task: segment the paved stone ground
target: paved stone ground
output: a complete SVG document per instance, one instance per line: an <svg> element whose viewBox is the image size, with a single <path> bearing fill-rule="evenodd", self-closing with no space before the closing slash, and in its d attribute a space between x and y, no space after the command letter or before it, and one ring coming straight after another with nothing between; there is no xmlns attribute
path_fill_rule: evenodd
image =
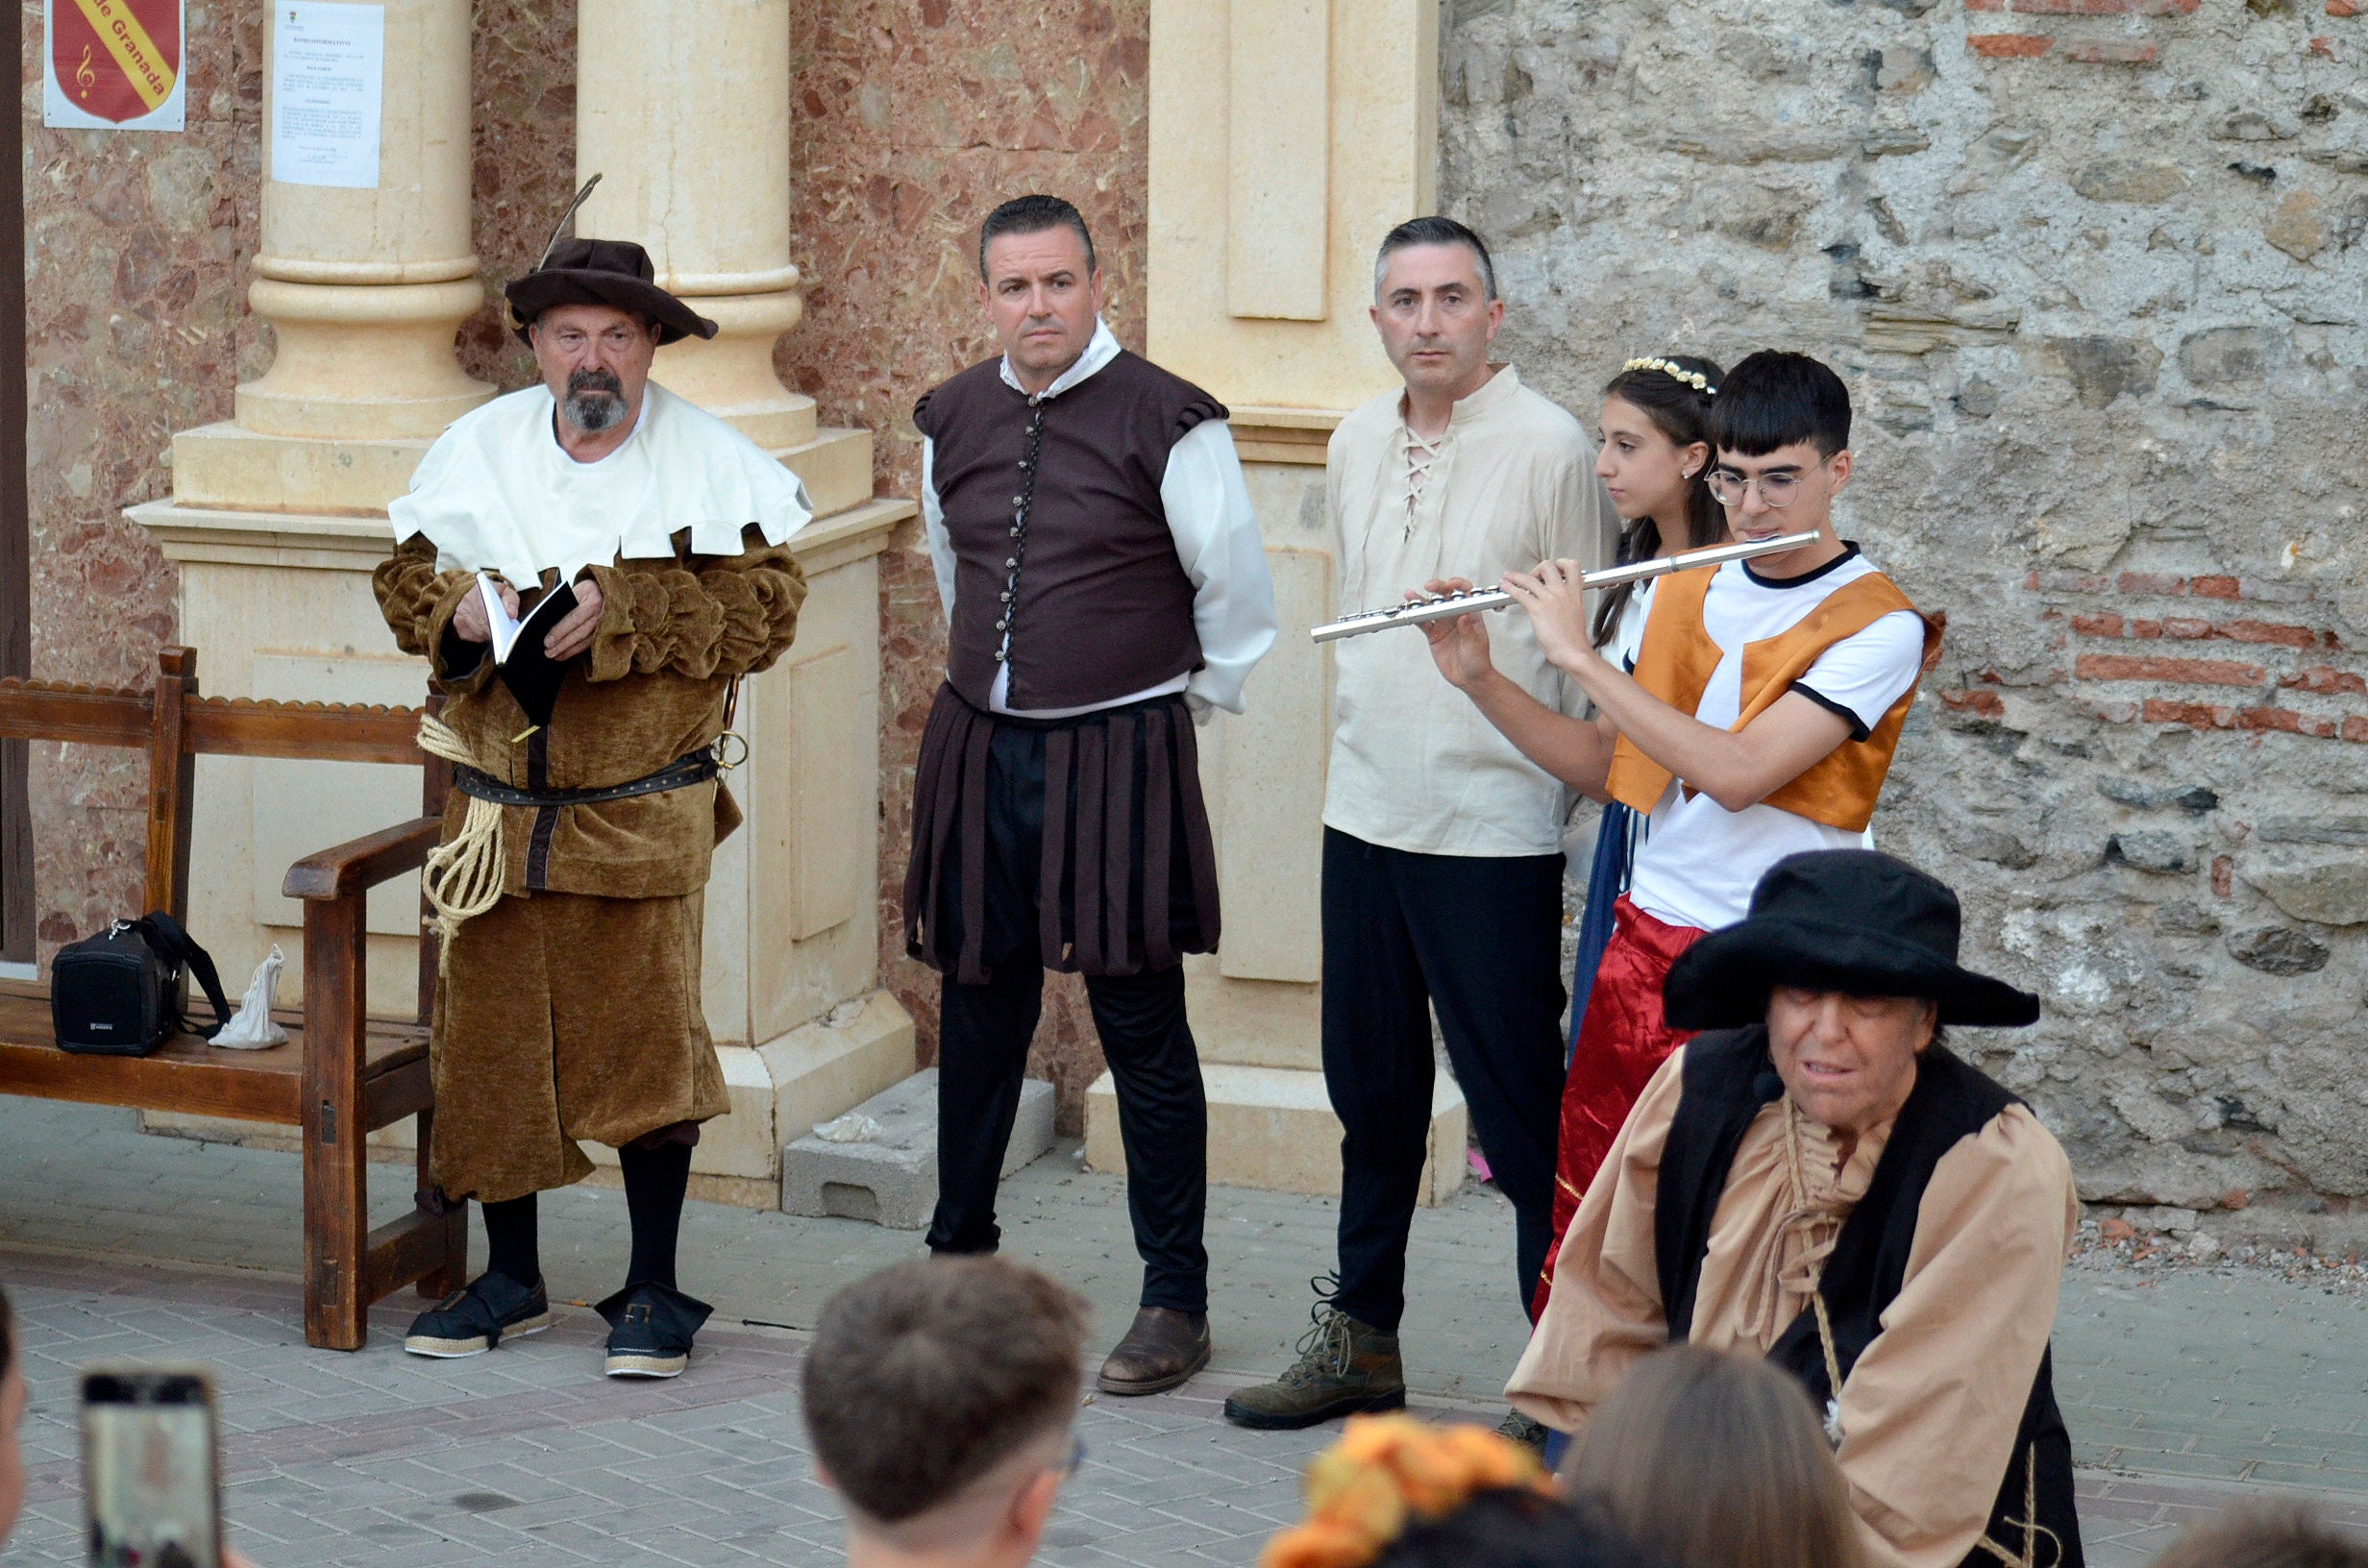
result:
<svg viewBox="0 0 2368 1568"><path fill-rule="evenodd" d="M836 1509L813 1479L796 1407L802 1326L836 1285L917 1248L910 1233L694 1205L685 1226L685 1279L722 1309L689 1375L663 1385L616 1385L598 1376L599 1321L575 1309L550 1333L459 1363L405 1358L394 1342L414 1305L401 1298L375 1313L372 1345L351 1357L304 1347L295 1284L297 1171L291 1156L136 1136L124 1113L0 1100L0 1271L24 1311L34 1388L29 1510L10 1561L78 1561L79 1494L71 1417L73 1370L101 1358L196 1360L215 1367L223 1392L228 1512L235 1540L266 1568L310 1565L835 1563L840 1553ZM2238 1499L2314 1494L2330 1517L2368 1534L2368 1303L2249 1270L2158 1272L2084 1265L2068 1275L2058 1342L2060 1383L2083 1465L2084 1535L2099 1568L2145 1563L2184 1525ZM1329 1251L1329 1204L1222 1190L1212 1197L1211 1241L1227 1335L1218 1371L1172 1396L1091 1403L1081 1418L1090 1462L1066 1495L1045 1556L1056 1568L1246 1566L1265 1537L1296 1516L1298 1469L1330 1433L1241 1433L1217 1417L1225 1389L1276 1363L1304 1317L1304 1275ZM1508 1273L1510 1216L1492 1191L1476 1189L1418 1219L1408 1331L1420 1409L1440 1419L1495 1418L1493 1392L1520 1336ZM1134 1276L1119 1183L1080 1172L1064 1149L1007 1183L1006 1248L1069 1279L1093 1299L1104 1334L1124 1323ZM618 1195L580 1188L546 1205L545 1256L555 1295L580 1300L605 1293L623 1249ZM402 1202L400 1170L379 1172L390 1209Z"/></svg>

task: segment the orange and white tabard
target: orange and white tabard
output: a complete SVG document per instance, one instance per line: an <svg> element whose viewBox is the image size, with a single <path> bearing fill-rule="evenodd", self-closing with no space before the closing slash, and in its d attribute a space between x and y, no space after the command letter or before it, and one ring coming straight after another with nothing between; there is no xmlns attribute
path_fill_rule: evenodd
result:
<svg viewBox="0 0 2368 1568"><path fill-rule="evenodd" d="M49 51L44 119L51 126L178 130L183 128L184 92L181 82L184 48L183 0L47 0Z"/></svg>

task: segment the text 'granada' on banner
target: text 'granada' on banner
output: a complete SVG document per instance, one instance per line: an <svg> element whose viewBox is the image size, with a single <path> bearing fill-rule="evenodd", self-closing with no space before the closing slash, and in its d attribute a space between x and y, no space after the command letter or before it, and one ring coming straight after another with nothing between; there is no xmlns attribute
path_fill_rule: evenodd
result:
<svg viewBox="0 0 2368 1568"><path fill-rule="evenodd" d="M183 130L185 95L182 81L185 34L183 0L45 0L48 48L44 91L44 123L49 126L92 129Z"/></svg>

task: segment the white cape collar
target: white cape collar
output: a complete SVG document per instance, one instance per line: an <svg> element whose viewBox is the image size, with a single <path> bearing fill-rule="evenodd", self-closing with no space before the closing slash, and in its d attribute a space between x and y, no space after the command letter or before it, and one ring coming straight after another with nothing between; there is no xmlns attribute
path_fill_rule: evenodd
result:
<svg viewBox="0 0 2368 1568"><path fill-rule="evenodd" d="M688 529L693 552L728 557L744 551L744 530L754 526L769 545L781 545L812 517L812 509L799 478L731 427L652 381L632 435L614 452L588 465L568 457L554 434L555 400L540 384L492 400L451 425L423 458L407 493L388 507L397 543L421 534L436 546L441 569L497 572L511 581L531 581L548 569L570 580L586 565L674 555L674 535Z"/></svg>

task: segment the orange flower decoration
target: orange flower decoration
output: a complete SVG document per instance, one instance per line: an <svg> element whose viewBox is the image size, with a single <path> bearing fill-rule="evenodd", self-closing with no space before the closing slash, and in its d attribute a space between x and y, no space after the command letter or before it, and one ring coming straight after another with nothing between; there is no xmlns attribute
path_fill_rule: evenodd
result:
<svg viewBox="0 0 2368 1568"><path fill-rule="evenodd" d="M1305 1483L1309 1511L1305 1522L1271 1538L1260 1557L1260 1568L1365 1568L1412 1523L1444 1516L1481 1491L1520 1486L1551 1496L1554 1483L1533 1451L1476 1425L1432 1426L1405 1414L1351 1417L1340 1440L1310 1463Z"/></svg>

